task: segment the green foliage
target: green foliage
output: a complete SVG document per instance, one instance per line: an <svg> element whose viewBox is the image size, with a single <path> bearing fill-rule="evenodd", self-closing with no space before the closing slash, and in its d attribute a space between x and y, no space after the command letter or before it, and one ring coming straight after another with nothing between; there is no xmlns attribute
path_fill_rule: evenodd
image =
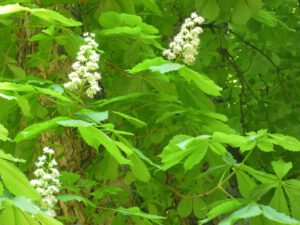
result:
<svg viewBox="0 0 300 225"><path fill-rule="evenodd" d="M218 224L222 225L245 224L255 225L288 224L300 224L300 184L299 83L299 34L297 30L300 10L298 1L268 0L99 0L62 0L23 1L8 0L0 2L0 196L0 221L5 221L6 225L110 224L114 225L189 224ZM94 32L99 46L102 92L93 99L85 97L80 90L71 91L63 88L77 53L83 42L83 32ZM41 198L27 180L32 178L34 164L43 146L52 146L61 171L61 192L57 197L60 202L56 207L57 219L49 217L37 205ZM195 64L191 66L184 65L179 58L172 61L163 58L162 51L179 31L183 21L194 10L206 19Z"/></svg>

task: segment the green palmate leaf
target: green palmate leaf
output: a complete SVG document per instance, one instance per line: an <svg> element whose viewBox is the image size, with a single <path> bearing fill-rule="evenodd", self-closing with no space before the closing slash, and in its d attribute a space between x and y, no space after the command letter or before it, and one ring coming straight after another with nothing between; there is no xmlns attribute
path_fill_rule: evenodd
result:
<svg viewBox="0 0 300 225"><path fill-rule="evenodd" d="M257 201L259 200L265 195L278 184L260 184L256 186L257 187L253 189L251 193L250 199L254 201L254 200Z"/></svg>
<svg viewBox="0 0 300 225"><path fill-rule="evenodd" d="M285 181L285 186L284 188L289 200L292 217L297 219L300 220L300 214L299 216L300 206L299 202L300 196L300 181L295 179L290 179L292 180Z"/></svg>
<svg viewBox="0 0 300 225"><path fill-rule="evenodd" d="M0 195L2 196L4 192L4 188L2 182L0 182Z"/></svg>
<svg viewBox="0 0 300 225"><path fill-rule="evenodd" d="M24 7L18 4L7 4L9 5L0 6L0 15L11 14L23 11L30 11L30 9L26 7Z"/></svg>
<svg viewBox="0 0 300 225"><path fill-rule="evenodd" d="M98 133L98 129L94 127L79 127L78 129L82 137L87 144L92 147L96 150L98 150L100 145L101 145L101 142L97 136L96 133Z"/></svg>
<svg viewBox="0 0 300 225"><path fill-rule="evenodd" d="M240 209L233 213L228 217L220 222L219 225L233 225L237 220L249 218L253 217L258 216L263 213L259 206L255 203L251 203L245 207Z"/></svg>
<svg viewBox="0 0 300 225"><path fill-rule="evenodd" d="M173 71L177 71L184 66L176 63L165 63L167 64L163 64L158 66L153 66L149 67L150 70L154 72L157 72L155 71L162 73L162 74L167 73Z"/></svg>
<svg viewBox="0 0 300 225"><path fill-rule="evenodd" d="M18 196L9 202L11 203L15 206L24 211L25 212L36 215L37 214L42 213L42 211L34 204L33 203L30 199L28 199L23 196Z"/></svg>
<svg viewBox="0 0 300 225"><path fill-rule="evenodd" d="M27 84L20 84L9 82L0 82L0 90L16 91L21 92L35 92L35 90L34 86Z"/></svg>
<svg viewBox="0 0 300 225"><path fill-rule="evenodd" d="M279 187L277 188L276 189L274 195L269 204L271 207L279 211L280 212L284 213L288 215L289 213L289 209L288 205L283 188Z"/></svg>
<svg viewBox="0 0 300 225"><path fill-rule="evenodd" d="M270 27L275 27L276 25L280 25L286 29L290 31L295 32L295 29L292 28L287 25L273 14L273 12L268 11L264 10L260 10L255 13L254 13L252 17L259 22L266 25Z"/></svg>
<svg viewBox="0 0 300 225"><path fill-rule="evenodd" d="M12 206L7 206L0 214L0 220L4 222L5 220L5 225L39 225L39 223L30 215L24 212L16 207Z"/></svg>
<svg viewBox="0 0 300 225"><path fill-rule="evenodd" d="M126 208L121 207L113 210L127 216L135 216L147 219L152 221L158 224L160 224L159 221L161 221L165 219L165 217L149 214L142 212L138 207Z"/></svg>
<svg viewBox="0 0 300 225"><path fill-rule="evenodd" d="M0 159L0 174L4 184L8 190L12 193L16 195L22 195L31 199L36 200L40 198L38 194L35 190L29 183L27 179L23 173L16 167L12 164L6 161L7 160Z"/></svg>
<svg viewBox="0 0 300 225"><path fill-rule="evenodd" d="M52 97L54 97L63 101L70 102L72 102L72 100L67 97L64 96L60 93L54 90L47 88L42 88L36 87L34 88L38 91L36 92L39 93L51 96Z"/></svg>
<svg viewBox="0 0 300 225"><path fill-rule="evenodd" d="M128 72L133 74L138 73L142 71L147 70L151 67L153 68L153 66L160 66L169 62L161 57L157 57L152 59L147 59L133 67L132 69L128 70Z"/></svg>
<svg viewBox="0 0 300 225"><path fill-rule="evenodd" d="M19 142L23 140L31 139L35 137L41 133L50 129L58 126L57 122L69 120L69 118L65 117L56 117L56 118L46 121L40 123L34 124L26 128L17 135L14 140L17 142Z"/></svg>
<svg viewBox="0 0 300 225"><path fill-rule="evenodd" d="M151 161L151 159L146 156L143 152L138 149L134 148L131 149L142 159L146 162L160 170L161 168L161 166L156 164L155 163Z"/></svg>
<svg viewBox="0 0 300 225"><path fill-rule="evenodd" d="M135 101L142 97L155 96L154 94L150 93L132 93L134 94L130 94L122 96L117 96L109 99L105 99L97 101L91 104L100 107L102 107L110 104L114 104L126 102L130 102Z"/></svg>
<svg viewBox="0 0 300 225"><path fill-rule="evenodd" d="M105 29L101 30L100 34L106 36L123 35L137 36L142 34L142 31L140 27L127 27L123 26L125 27L117 27L109 29Z"/></svg>
<svg viewBox="0 0 300 225"><path fill-rule="evenodd" d="M277 25L278 21L278 19L270 12L263 10L261 10L257 12L252 15L253 18L259 22L260 22L270 27L275 27Z"/></svg>
<svg viewBox="0 0 300 225"><path fill-rule="evenodd" d="M126 114L119 112L113 111L114 114L118 115L126 120L130 123L139 128L146 126L148 125L145 122L138 119L127 114Z"/></svg>
<svg viewBox="0 0 300 225"><path fill-rule="evenodd" d="M277 160L279 161L272 161L271 163L276 174L279 180L282 180L285 175L292 169L293 165L291 162L289 162L287 163L281 160Z"/></svg>
<svg viewBox="0 0 300 225"><path fill-rule="evenodd" d="M130 147L123 143L122 142L114 141L115 144L128 156L132 155L134 152L132 149L132 146L130 146Z"/></svg>
<svg viewBox="0 0 300 225"><path fill-rule="evenodd" d="M66 127L87 127L92 125L91 123L81 120L67 119L69 120L60 120L56 122L56 124Z"/></svg>
<svg viewBox="0 0 300 225"><path fill-rule="evenodd" d="M194 82L198 88L204 92L206 94L208 94L214 96L219 96L221 95L220 91L223 90L210 79L206 76L199 73L187 67L182 67L179 71L179 75L184 78L187 82Z"/></svg>
<svg viewBox="0 0 300 225"><path fill-rule="evenodd" d="M71 119L67 117L57 117L50 120L35 124L32 125L26 128L17 135L14 140L17 142L34 138L38 135L48 130L56 127L59 125L66 127L73 127L75 128L92 126L94 124L81 120L77 120Z"/></svg>
<svg viewBox="0 0 300 225"><path fill-rule="evenodd" d="M67 18L60 14L60 13L47 9L37 8L35 9L31 9L31 13L35 16L50 23L52 25L59 25L67 27L71 27L80 26L83 24L70 18Z"/></svg>
<svg viewBox="0 0 300 225"><path fill-rule="evenodd" d="M0 97L7 100L14 100L17 98L14 96L3 94L0 93Z"/></svg>
<svg viewBox="0 0 300 225"><path fill-rule="evenodd" d="M108 119L108 111L100 112L95 111L87 109L83 109L79 112L75 113L75 115L81 118L86 120L87 119L91 121L92 122L100 123Z"/></svg>
<svg viewBox="0 0 300 225"><path fill-rule="evenodd" d="M246 172L262 183L265 184L276 184L278 181L277 177L275 175L269 174L265 172L257 170L251 167L241 164L239 167L239 169L244 171Z"/></svg>
<svg viewBox="0 0 300 225"><path fill-rule="evenodd" d="M180 136L175 136L163 150L162 154L160 156L162 159L163 164L162 169L166 170L171 167L177 164L182 160L189 155L191 151L187 151L185 148L184 150L179 147L180 144L184 143L191 138L191 137L184 135L178 135Z"/></svg>
<svg viewBox="0 0 300 225"><path fill-rule="evenodd" d="M214 132L212 140L214 141L212 142L217 142L224 143L228 144L234 147L240 147L246 145L248 141L247 140L245 137L233 134L229 134L218 132Z"/></svg>
<svg viewBox="0 0 300 225"><path fill-rule="evenodd" d="M195 148L194 152L189 156L187 158L184 163L184 169L187 170L191 169L196 165L200 163L205 156L208 148L208 142L206 141L200 140L195 139L195 140L189 143L188 148ZM192 147L192 145L194 146L196 147Z"/></svg>
<svg viewBox="0 0 300 225"><path fill-rule="evenodd" d="M103 13L99 18L99 21L100 25L106 28L118 27L123 26L127 26L132 27L142 23L142 21L141 17L134 15L127 14L123 13L120 14L116 12L105 12L107 13Z"/></svg>
<svg viewBox="0 0 300 225"><path fill-rule="evenodd" d="M17 158L14 157L10 154L5 153L4 151L0 149L0 158L8 160L14 162L25 162L25 160Z"/></svg>
<svg viewBox="0 0 300 225"><path fill-rule="evenodd" d="M218 204L207 213L207 218L199 222L202 224L206 223L221 215L231 212L237 209L241 206L241 203L236 199L229 199L223 201Z"/></svg>
<svg viewBox="0 0 300 225"><path fill-rule="evenodd" d="M184 135L180 135L175 137L170 141L169 145L165 147L161 155L162 160L163 164L162 168L165 170L177 164L181 161L187 158L184 164L185 171L192 168L192 167L201 162L206 153L208 146L208 140L211 136L205 136L205 135L193 138Z"/></svg>
<svg viewBox="0 0 300 225"><path fill-rule="evenodd" d="M156 0L142 0L141 2L146 8L155 13L159 15L162 15L162 13L159 7L155 1Z"/></svg>
<svg viewBox="0 0 300 225"><path fill-rule="evenodd" d="M130 166L132 172L135 177L139 180L144 182L148 182L149 181L151 177L147 167L146 166L143 162L138 156L137 154L133 154L129 156L129 158L132 163Z"/></svg>
<svg viewBox="0 0 300 225"><path fill-rule="evenodd" d="M22 112L25 117L32 117L31 110L28 99L22 96L18 96L16 99L17 103L20 108Z"/></svg>
<svg viewBox="0 0 300 225"><path fill-rule="evenodd" d="M216 153L220 155L224 155L223 156L225 155L227 151L226 149L222 144L218 143L209 143L209 148Z"/></svg>
<svg viewBox="0 0 300 225"><path fill-rule="evenodd" d="M0 15L10 14L18 12L25 11L29 12L33 15L54 25L59 25L67 27L81 26L83 24L70 18L65 17L59 13L48 9L36 8L31 9L26 7L21 6L18 4L12 4L10 5L0 6Z"/></svg>
<svg viewBox="0 0 300 225"><path fill-rule="evenodd" d="M233 11L232 14L232 19L233 23L238 24L236 25L241 25L246 24L251 17L252 13L252 10L247 3L246 0L237 0Z"/></svg>
<svg viewBox="0 0 300 225"><path fill-rule="evenodd" d="M90 201L86 198L80 195L72 194L61 194L63 195L59 195L58 194L57 199L61 201L66 202L70 201L75 200L79 202L83 202L85 205L90 206L94 208L97 206L92 202Z"/></svg>
<svg viewBox="0 0 300 225"><path fill-rule="evenodd" d="M213 21L214 20L219 16L220 12L220 7L217 1L215 0L207 1L203 0L199 0L195 2L197 10L201 13L201 15L209 20L209 21Z"/></svg>
<svg viewBox="0 0 300 225"><path fill-rule="evenodd" d="M263 215L270 220L275 221L275 222L287 225L292 224L300 224L300 221L293 219L285 214L277 212L277 211L269 206L261 206Z"/></svg>
<svg viewBox="0 0 300 225"><path fill-rule="evenodd" d="M257 146L261 151L268 152L274 151L274 147L273 143L269 142L267 138L266 140L262 140L258 141Z"/></svg>
<svg viewBox="0 0 300 225"><path fill-rule="evenodd" d="M251 193L252 193L254 189L257 185L254 181L254 180L249 177L248 174L247 174L242 171L238 171L236 174L238 185L239 192L240 192L243 197L247 199L249 198Z"/></svg>
<svg viewBox="0 0 300 225"><path fill-rule="evenodd" d="M55 219L44 215L42 214L40 214L34 217L43 225L63 225L62 223Z"/></svg>
<svg viewBox="0 0 300 225"><path fill-rule="evenodd" d="M282 147L285 149L290 151L294 151L296 152L300 151L300 141L297 139L293 137L287 136L280 134L270 134L268 135L274 139L270 141L277 145L283 146Z"/></svg>
<svg viewBox="0 0 300 225"><path fill-rule="evenodd" d="M100 130L92 126L88 127L80 127L78 128L81 135L86 142L88 144L98 150L99 146L102 144L105 148L118 163L123 164L130 164L131 162L123 156L122 155L120 151L116 145L113 140Z"/></svg>
<svg viewBox="0 0 300 225"><path fill-rule="evenodd" d="M177 211L179 216L184 218L189 216L192 212L193 208L193 203L192 199L188 198L185 198L181 199L177 206Z"/></svg>
<svg viewBox="0 0 300 225"><path fill-rule="evenodd" d="M8 134L9 134L7 129L1 124L0 125L0 140L5 141L7 140Z"/></svg>
<svg viewBox="0 0 300 225"><path fill-rule="evenodd" d="M252 10L260 10L262 7L262 3L263 5L262 0L247 0L247 4L249 5Z"/></svg>
<svg viewBox="0 0 300 225"><path fill-rule="evenodd" d="M25 92L39 94L43 94L51 96L64 101L71 102L71 100L60 93L51 89L47 88L42 88L27 84L20 84L9 82L0 82L0 90L14 91L19 92Z"/></svg>
<svg viewBox="0 0 300 225"><path fill-rule="evenodd" d="M142 22L142 18L140 16L122 13L110 12L104 12L99 18L99 23L105 28L113 28L111 29L106 29L107 31L110 30L115 30L115 32L118 32L118 30L122 30L124 28L128 29L126 30L131 30L132 28L136 29L137 28L139 29L141 33L150 34L154 34L158 33L158 30L154 27L145 23Z"/></svg>

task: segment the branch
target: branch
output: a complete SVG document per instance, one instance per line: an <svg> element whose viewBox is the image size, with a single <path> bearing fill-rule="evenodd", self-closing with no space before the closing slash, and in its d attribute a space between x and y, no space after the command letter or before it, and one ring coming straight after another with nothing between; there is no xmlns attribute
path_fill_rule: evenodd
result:
<svg viewBox="0 0 300 225"><path fill-rule="evenodd" d="M266 61L269 61L276 70L277 74L280 70L280 69L268 55L256 46L249 42L245 40L238 34L234 31L233 30L227 29L227 31L235 36L241 41L245 44L258 52L268 60Z"/></svg>

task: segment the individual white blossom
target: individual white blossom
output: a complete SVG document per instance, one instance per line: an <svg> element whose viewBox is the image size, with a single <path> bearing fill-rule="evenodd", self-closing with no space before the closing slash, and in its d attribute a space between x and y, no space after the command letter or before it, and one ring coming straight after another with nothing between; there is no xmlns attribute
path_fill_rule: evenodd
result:
<svg viewBox="0 0 300 225"><path fill-rule="evenodd" d="M77 54L76 61L72 66L72 72L68 75L69 81L63 85L64 87L71 90L77 90L83 87L86 89L86 95L92 99L97 93L101 91L101 87L99 86L99 82L102 78L100 73L96 71L99 67L98 63L100 59L100 55L98 54L96 50L98 46L94 39L96 34L88 33L84 33L84 38L85 44L81 46Z"/></svg>
<svg viewBox="0 0 300 225"><path fill-rule="evenodd" d="M57 168L56 169L57 164L56 160L52 158L54 154L54 150L48 147L44 147L42 156L38 157L38 162L35 163L36 169L34 172L35 178L30 181L30 183L42 197L40 204L41 209L45 211L49 216L54 217L56 216L54 209L57 202L56 195L59 191L60 184L59 179L60 174Z"/></svg>
<svg viewBox="0 0 300 225"><path fill-rule="evenodd" d="M182 24L180 32L175 36L173 41L169 45L169 49L165 49L162 54L169 60L173 60L178 59L182 57L184 63L188 65L192 65L195 61L196 57L198 53L197 49L198 49L200 42L199 36L203 31L200 25L204 23L204 18L198 15L197 13L193 12L189 18L185 19L184 23Z"/></svg>

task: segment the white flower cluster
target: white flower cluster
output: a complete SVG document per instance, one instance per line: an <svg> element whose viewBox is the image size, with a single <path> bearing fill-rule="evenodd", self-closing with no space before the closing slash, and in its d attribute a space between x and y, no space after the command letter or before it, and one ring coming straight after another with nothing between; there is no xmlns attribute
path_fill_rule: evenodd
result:
<svg viewBox="0 0 300 225"><path fill-rule="evenodd" d="M101 87L99 86L98 81L102 78L100 73L96 72L99 67L98 63L101 56L96 52L98 45L94 39L96 34L88 33L84 33L84 38L85 44L81 46L79 51L77 54L77 60L72 66L73 71L68 75L70 81L64 84L64 87L68 89L73 90L79 89L88 84L88 89L87 87L86 93L88 97L93 98L95 94L101 91Z"/></svg>
<svg viewBox="0 0 300 225"><path fill-rule="evenodd" d="M200 42L199 36L203 31L200 25L204 23L205 19L197 14L198 13L193 12L189 18L185 19L180 31L174 38L173 43L172 41L169 45L169 49L164 49L163 54L167 59L172 60L182 57L185 64L189 65L193 64L198 53L197 49L198 49Z"/></svg>
<svg viewBox="0 0 300 225"><path fill-rule="evenodd" d="M38 158L38 162L35 163L36 167L34 174L36 179L32 179L30 182L31 184L37 191L42 197L40 205L41 209L45 211L50 217L55 217L55 213L54 208L58 200L55 196L59 191L60 183L58 178L60 175L59 171L56 169L57 163L55 159L52 159L52 155L54 154L54 150L48 147L43 147L43 155Z"/></svg>

